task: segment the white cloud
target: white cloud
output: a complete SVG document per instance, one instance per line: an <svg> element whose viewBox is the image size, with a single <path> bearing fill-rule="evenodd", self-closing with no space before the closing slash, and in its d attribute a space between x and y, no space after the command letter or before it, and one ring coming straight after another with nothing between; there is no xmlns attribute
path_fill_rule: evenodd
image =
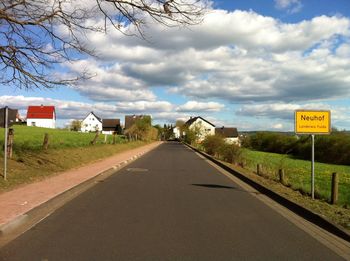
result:
<svg viewBox="0 0 350 261"><path fill-rule="evenodd" d="M288 13L295 13L300 12L303 6L301 2L301 0L275 0L275 5L277 9L284 9L288 11Z"/></svg>
<svg viewBox="0 0 350 261"><path fill-rule="evenodd" d="M147 101L125 102L118 102L114 104L102 103L103 102L92 103L88 103L55 99L38 97L10 96L0 96L0 107L8 106L11 108L20 110L21 117L25 117L27 108L30 105L48 105L55 106L58 119L83 119L90 111L94 111L100 118L120 118L123 122L125 114L151 114L154 120L159 120L166 121L169 123L174 123L178 119L187 119L194 114L200 109L202 113L206 115L215 112L223 107L219 104L214 103L204 104L194 102L181 105L176 105L166 101Z"/></svg>
<svg viewBox="0 0 350 261"><path fill-rule="evenodd" d="M338 16L321 16L295 23L285 23L275 18L261 15L252 11L239 11L211 10L201 24L188 28L165 28L156 24L144 29L148 41L133 37L127 37L118 31L108 28L108 35L91 32L86 35L86 45L95 50L100 58L79 61L66 65L73 73L87 71L96 76L72 88L97 103L80 105L69 104L67 108L76 108L74 113L67 110L67 114L82 115L82 111L98 110L110 116L117 112L128 113L150 113L162 120L182 118L192 115L222 111L225 103L252 103L253 105L242 106L242 110L238 112L238 116L256 116L283 119L290 118L290 112L299 106L299 103L322 104L331 99L346 98L350 97L350 18ZM175 93L190 100L179 106L167 101L159 101L154 87L163 87L169 95ZM301 1L276 1L276 6L289 12L301 5ZM333 119L344 119L345 112L340 114L338 108ZM64 101L59 101L63 107ZM248 122L243 126L250 126Z"/></svg>
<svg viewBox="0 0 350 261"><path fill-rule="evenodd" d="M176 109L176 111L181 112L201 112L205 111L206 112L210 111L213 112L217 112L221 110L225 107L224 105L216 102L207 102L207 103L192 101L188 101L188 102L180 106Z"/></svg>
<svg viewBox="0 0 350 261"><path fill-rule="evenodd" d="M237 115L253 117L264 117L278 119L288 119L286 120L294 119L294 114L295 110L305 109L306 110L330 110L331 106L327 104L321 103L298 104L282 103L274 103L272 104L256 104L244 105L239 109L238 109L236 113Z"/></svg>
<svg viewBox="0 0 350 261"><path fill-rule="evenodd" d="M284 128L283 124L279 123L275 124L271 127L274 129L278 130L282 130Z"/></svg>
<svg viewBox="0 0 350 261"><path fill-rule="evenodd" d="M74 73L81 73L86 72L90 75L94 75L89 79L85 80L72 87L81 94L88 97L93 100L98 101L134 101L143 100L152 101L156 100L156 96L153 93L142 81L129 76L124 73L118 63L111 65L106 65L93 60L82 60L66 64Z"/></svg>
<svg viewBox="0 0 350 261"><path fill-rule="evenodd" d="M116 106L120 112L134 112L132 113L141 112L162 112L167 112L172 111L174 107L175 106L170 103L165 101L157 101L153 102L143 101L139 101L135 102L118 102Z"/></svg>
<svg viewBox="0 0 350 261"><path fill-rule="evenodd" d="M290 102L304 100L318 100L349 96L350 70L350 61L344 56L347 52L347 44L338 48L335 44L338 35L344 38L349 38L350 19L338 16L322 16L292 24L287 24L271 17L263 16L252 11L237 11L212 10L199 25L189 28L166 28L156 25L146 29L146 34L152 36L146 41L132 37L126 37L119 32L113 31L109 34L87 34L89 40L86 44L97 51L101 56L98 61L85 61L70 66L79 72L84 67L98 76L76 87L79 93L97 101L156 101L156 96L151 89L155 86L169 88L171 93L177 93L195 99L204 99L217 98L231 102L262 101L283 101Z"/></svg>

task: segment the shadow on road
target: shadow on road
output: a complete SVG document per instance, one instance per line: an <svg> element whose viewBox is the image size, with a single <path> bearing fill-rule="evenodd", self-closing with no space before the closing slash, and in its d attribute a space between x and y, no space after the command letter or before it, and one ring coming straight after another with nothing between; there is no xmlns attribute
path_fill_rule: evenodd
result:
<svg viewBox="0 0 350 261"><path fill-rule="evenodd" d="M218 189L237 189L236 187L228 186L213 184L190 184L193 186L204 187Z"/></svg>

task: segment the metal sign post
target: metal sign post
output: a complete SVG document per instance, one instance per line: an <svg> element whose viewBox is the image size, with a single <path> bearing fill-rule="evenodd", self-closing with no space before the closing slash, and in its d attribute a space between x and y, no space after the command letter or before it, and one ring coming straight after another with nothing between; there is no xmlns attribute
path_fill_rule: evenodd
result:
<svg viewBox="0 0 350 261"><path fill-rule="evenodd" d="M315 134L322 135L327 135L331 133L331 112L329 111L300 110L295 110L295 133L303 135L304 134L310 134L312 142L311 155L311 196L313 200L315 197L315 161Z"/></svg>
<svg viewBox="0 0 350 261"><path fill-rule="evenodd" d="M312 199L314 199L315 185L315 181L314 164L315 166L314 161L314 144L315 136L313 133L311 136L312 144L311 161L311 195Z"/></svg>
<svg viewBox="0 0 350 261"><path fill-rule="evenodd" d="M6 105L5 110L5 124L4 122L5 131L4 148L4 180L7 180L7 147L8 131L8 108Z"/></svg>

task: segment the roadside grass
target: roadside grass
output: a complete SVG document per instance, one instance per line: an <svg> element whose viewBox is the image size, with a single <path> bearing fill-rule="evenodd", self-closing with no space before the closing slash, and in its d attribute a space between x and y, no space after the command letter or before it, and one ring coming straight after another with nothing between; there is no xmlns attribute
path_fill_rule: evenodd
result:
<svg viewBox="0 0 350 261"><path fill-rule="evenodd" d="M65 148L82 147L89 146L91 141L95 138L95 133L84 133L66 130L64 129L53 129L16 125L13 126L14 132L14 148L13 146L14 153L20 153L24 151L38 151L42 149L43 141L46 132L49 136L49 148L54 149L61 148ZM96 143L100 144L104 143L104 135L100 134ZM116 143L121 143L125 142L122 136L116 136ZM0 144L4 144L4 135L0 134ZM107 143L112 143L112 135L107 135L108 138Z"/></svg>
<svg viewBox="0 0 350 261"><path fill-rule="evenodd" d="M287 155L248 150L249 149L243 149L243 156L245 160L245 168L255 172L257 168L257 164L262 164L263 174L274 180L278 180L278 169L284 169L287 183L289 186L303 194L309 194L311 190L311 162L303 160L295 159ZM338 204L350 208L350 166L327 164L315 162L315 196L320 199L330 201L331 193L331 181L333 172L337 172L339 176L339 197Z"/></svg>
<svg viewBox="0 0 350 261"><path fill-rule="evenodd" d="M22 126L14 126L14 148L13 158L8 160L7 182L3 178L3 164L0 164L0 193L14 188L23 184L31 183L45 178L63 171L78 167L113 155L117 153L142 146L147 144L147 142L138 141L128 142L120 136L116 136L116 144L112 144L112 138L110 134L106 144L104 142L104 135L100 135L99 139L95 145L90 145L91 140L95 137L95 133L82 133L56 129L50 129ZM41 149L45 133L49 133L49 148L46 150ZM4 135L0 135L0 146L3 147L4 141ZM3 151L1 150L1 156L3 159Z"/></svg>

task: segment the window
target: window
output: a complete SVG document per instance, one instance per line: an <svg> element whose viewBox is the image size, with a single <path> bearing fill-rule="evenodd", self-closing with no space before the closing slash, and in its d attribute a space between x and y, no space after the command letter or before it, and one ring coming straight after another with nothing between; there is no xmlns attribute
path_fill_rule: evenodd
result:
<svg viewBox="0 0 350 261"><path fill-rule="evenodd" d="M32 126L36 126L36 122L32 122L31 125Z"/></svg>

